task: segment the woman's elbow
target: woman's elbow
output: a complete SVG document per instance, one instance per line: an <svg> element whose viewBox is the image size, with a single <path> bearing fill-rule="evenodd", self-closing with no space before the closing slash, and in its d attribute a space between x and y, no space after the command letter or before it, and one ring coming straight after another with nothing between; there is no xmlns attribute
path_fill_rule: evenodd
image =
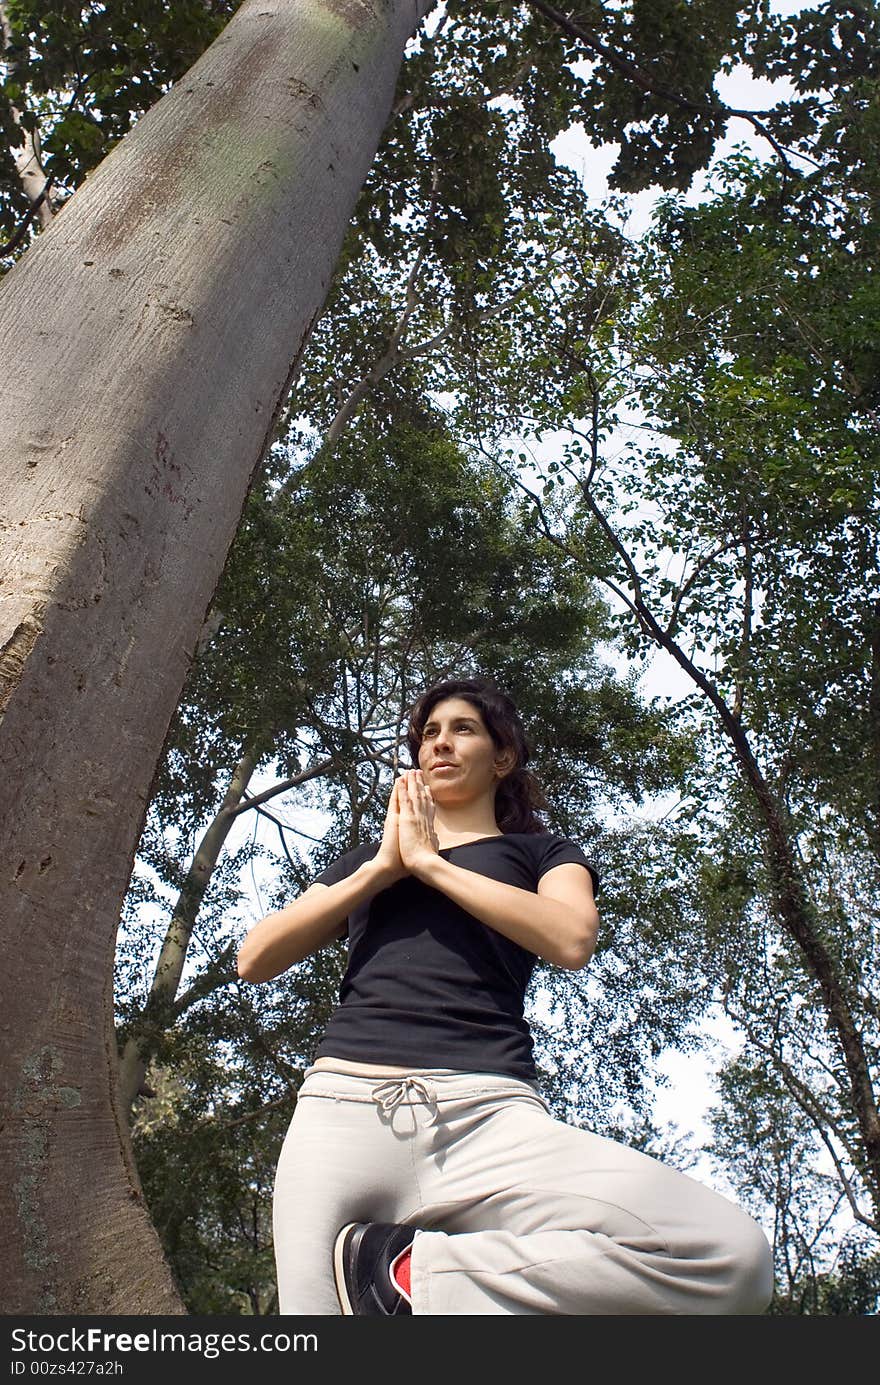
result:
<svg viewBox="0 0 880 1385"><path fill-rule="evenodd" d="M592 949L574 947L566 952L565 956L556 963L567 970L576 971L584 969L592 958Z"/></svg>
<svg viewBox="0 0 880 1385"><path fill-rule="evenodd" d="M236 962L237 973L240 980L253 983L257 983L270 979L265 972L265 968L260 966L259 954L252 940L252 934L247 934L237 953Z"/></svg>
<svg viewBox="0 0 880 1385"><path fill-rule="evenodd" d="M584 969L589 963L594 953L596 944L596 930L591 928L584 931L579 931L571 938L565 951L565 960L560 963L568 970L576 971Z"/></svg>
<svg viewBox="0 0 880 1385"><path fill-rule="evenodd" d="M252 981L256 978L252 975L251 968L252 964L247 954L244 949L240 949L237 955L236 964L238 978L243 981Z"/></svg>

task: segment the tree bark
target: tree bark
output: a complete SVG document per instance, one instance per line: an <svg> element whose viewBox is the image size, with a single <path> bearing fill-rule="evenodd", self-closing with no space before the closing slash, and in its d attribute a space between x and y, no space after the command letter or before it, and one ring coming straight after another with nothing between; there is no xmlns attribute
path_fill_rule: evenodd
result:
<svg viewBox="0 0 880 1385"><path fill-rule="evenodd" d="M4 1310L10 1314L183 1312L145 1209L118 1101L112 1002L114 936L158 757L255 468L268 444L314 318L323 302L349 218L390 109L403 48L434 0L247 0L210 49L112 152L3 281L0 350L6 373L0 404L0 483L6 504L0 560L0 772L7 789L0 812L0 927L5 956L0 993L3 1045L0 1221Z"/></svg>

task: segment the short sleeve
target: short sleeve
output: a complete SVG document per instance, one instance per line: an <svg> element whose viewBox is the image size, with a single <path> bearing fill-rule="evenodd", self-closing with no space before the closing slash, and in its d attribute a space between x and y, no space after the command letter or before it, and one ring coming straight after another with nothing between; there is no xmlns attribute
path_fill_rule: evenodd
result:
<svg viewBox="0 0 880 1385"><path fill-rule="evenodd" d="M594 895L598 894L600 883L598 870L588 859L580 847L568 839L548 834L538 839L541 844L537 864L537 875L539 879L550 870L561 864L573 863L585 866L591 876Z"/></svg>
<svg viewBox="0 0 880 1385"><path fill-rule="evenodd" d="M313 883L320 883L328 886L339 882L355 872L359 866L376 854L379 843L368 843L361 845L346 853L328 866L325 870L315 877Z"/></svg>

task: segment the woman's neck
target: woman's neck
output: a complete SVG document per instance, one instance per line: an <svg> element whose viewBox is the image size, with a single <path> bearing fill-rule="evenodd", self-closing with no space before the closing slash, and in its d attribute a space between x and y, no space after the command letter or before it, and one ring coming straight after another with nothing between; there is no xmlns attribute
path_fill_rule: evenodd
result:
<svg viewBox="0 0 880 1385"><path fill-rule="evenodd" d="M468 841L502 834L495 818L493 805L479 805L474 804L465 806L458 812L453 808L443 808L437 804L435 811L434 828L441 848L462 844Z"/></svg>

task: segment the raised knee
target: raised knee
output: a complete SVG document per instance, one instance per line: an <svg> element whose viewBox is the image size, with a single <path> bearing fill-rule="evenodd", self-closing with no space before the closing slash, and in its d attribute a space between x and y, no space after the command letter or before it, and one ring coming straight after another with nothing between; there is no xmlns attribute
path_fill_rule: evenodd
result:
<svg viewBox="0 0 880 1385"><path fill-rule="evenodd" d="M729 1303L725 1312L740 1315L759 1315L764 1313L773 1295L774 1279L772 1251L766 1235L756 1222L744 1215L738 1229L738 1234L731 1248L732 1260L729 1293Z"/></svg>

